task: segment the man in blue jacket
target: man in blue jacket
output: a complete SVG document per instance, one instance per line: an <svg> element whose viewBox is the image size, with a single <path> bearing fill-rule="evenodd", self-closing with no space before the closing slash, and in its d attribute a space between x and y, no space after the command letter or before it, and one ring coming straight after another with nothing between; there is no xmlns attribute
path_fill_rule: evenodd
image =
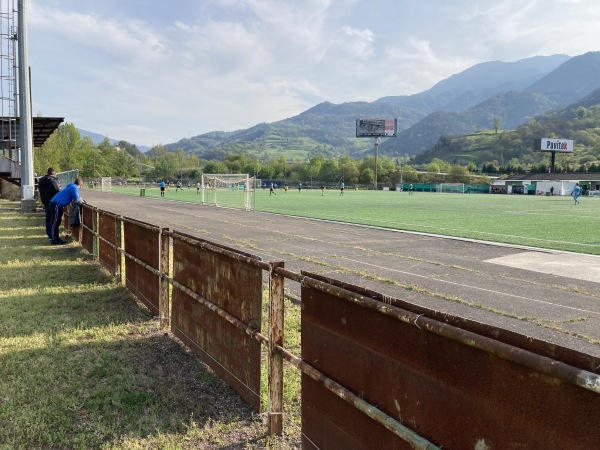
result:
<svg viewBox="0 0 600 450"><path fill-rule="evenodd" d="M62 245L67 243L59 238L59 230L65 206L69 205L72 202L79 203L83 202L79 194L79 191L84 182L80 178L76 178L73 184L69 184L61 191L56 194L51 200L49 205L51 226L51 245Z"/></svg>

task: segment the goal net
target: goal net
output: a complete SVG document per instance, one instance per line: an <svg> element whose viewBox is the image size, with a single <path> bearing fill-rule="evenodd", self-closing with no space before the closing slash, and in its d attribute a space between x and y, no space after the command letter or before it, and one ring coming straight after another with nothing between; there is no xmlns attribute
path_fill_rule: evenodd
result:
<svg viewBox="0 0 600 450"><path fill-rule="evenodd" d="M101 191L111 192L112 188L112 178L110 177L101 177Z"/></svg>
<svg viewBox="0 0 600 450"><path fill-rule="evenodd" d="M65 171L57 173L56 175L57 181L61 189L68 185L69 184L73 183L78 176L78 169L74 169L74 170Z"/></svg>
<svg viewBox="0 0 600 450"><path fill-rule="evenodd" d="M465 185L462 183L443 183L441 184L436 184L436 192L447 193L465 193Z"/></svg>
<svg viewBox="0 0 600 450"><path fill-rule="evenodd" d="M202 203L205 204L223 207L251 209L250 193L253 189L253 184L254 178L246 174L202 174Z"/></svg>

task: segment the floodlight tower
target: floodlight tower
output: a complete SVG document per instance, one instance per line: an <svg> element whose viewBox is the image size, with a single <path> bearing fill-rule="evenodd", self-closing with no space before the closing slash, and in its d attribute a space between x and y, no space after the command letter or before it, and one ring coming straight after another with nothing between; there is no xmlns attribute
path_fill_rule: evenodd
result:
<svg viewBox="0 0 600 450"><path fill-rule="evenodd" d="M31 102L28 57L27 40L26 0L18 0L18 32L17 36L18 48L19 100L20 119L19 124L21 151L21 208L23 212L35 212L36 206L34 195L33 147Z"/></svg>
<svg viewBox="0 0 600 450"><path fill-rule="evenodd" d="M0 113L2 120L0 124L0 155L14 161L19 161L17 149L17 132L16 127L18 110L17 112L16 71L16 38L15 7L14 0L2 0L0 3ZM19 175L11 170L11 176L17 176Z"/></svg>

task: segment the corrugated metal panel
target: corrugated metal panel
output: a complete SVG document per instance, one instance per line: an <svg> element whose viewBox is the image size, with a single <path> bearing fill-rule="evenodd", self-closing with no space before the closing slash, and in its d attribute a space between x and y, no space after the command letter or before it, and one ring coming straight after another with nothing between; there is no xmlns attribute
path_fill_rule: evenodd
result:
<svg viewBox="0 0 600 450"><path fill-rule="evenodd" d="M90 207L83 205L82 212L82 221L85 226L83 227L81 241L82 246L85 250L91 254L93 254L94 250L93 239L93 218L94 210Z"/></svg>
<svg viewBox="0 0 600 450"><path fill-rule="evenodd" d="M398 307L404 310L428 317L447 324L482 335L501 342L550 358L557 360L578 368L595 373L600 373L600 358L562 346L544 341L534 336L528 336L509 330L486 324L467 318L453 315L408 302L399 298L390 297L374 291L338 280L308 272L302 272L312 278L391 305Z"/></svg>
<svg viewBox="0 0 600 450"><path fill-rule="evenodd" d="M172 299L172 332L181 339L191 348L250 405L258 412L260 408L260 343L249 336L186 294L174 288ZM262 284L262 271L258 268L250 266L230 257L210 251L202 246L202 242L194 244L180 240L174 235L173 240L174 280L192 290L243 322L250 325L258 331L261 327Z"/></svg>
<svg viewBox="0 0 600 450"><path fill-rule="evenodd" d="M144 223L128 220L123 222L124 230L124 243L125 251L134 256L155 269L159 270L160 252L160 230L150 228ZM159 315L159 285L160 277L129 258L125 258L125 267L126 285L136 296L141 301L146 305L154 315Z"/></svg>
<svg viewBox="0 0 600 450"><path fill-rule="evenodd" d="M438 334L314 288L302 286L302 354L303 360L433 443L445 449L501 449L508 448L541 449L545 448L582 449L594 448L600 441L600 397L597 393L557 379ZM398 449L409 448L391 433L373 421L356 415L356 409L331 395L329 391L303 375L302 400L303 432L306 445L329 449L365 448Z"/></svg>
<svg viewBox="0 0 600 450"><path fill-rule="evenodd" d="M107 213L103 211L98 211L98 230L99 236L104 239L99 239L98 248L98 254L100 263L114 276L115 274L115 244L116 240L115 237L116 216L113 214Z"/></svg>

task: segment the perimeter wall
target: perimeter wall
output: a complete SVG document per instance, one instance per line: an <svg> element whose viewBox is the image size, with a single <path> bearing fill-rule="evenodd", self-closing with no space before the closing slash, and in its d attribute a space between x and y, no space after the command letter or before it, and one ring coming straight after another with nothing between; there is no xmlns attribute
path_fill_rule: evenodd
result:
<svg viewBox="0 0 600 450"><path fill-rule="evenodd" d="M600 359L564 348L556 347L530 337L441 313L333 279L302 271L298 273L287 270L283 261L263 261L257 256L207 240L84 205L81 226L73 229L74 235L120 283L129 288L152 313L160 318L161 326L175 334L238 393L256 411L267 411L269 434L283 433L283 363L290 364L302 373L301 402L302 444L305 449L476 449L582 449L597 448L600 437ZM284 324L284 288L287 283L301 284L301 355L294 355L285 347ZM260 393L261 351L268 355L268 394L266 401ZM269 311L267 321L260 318L264 305ZM268 295L263 296L263 282L268 279Z"/></svg>

